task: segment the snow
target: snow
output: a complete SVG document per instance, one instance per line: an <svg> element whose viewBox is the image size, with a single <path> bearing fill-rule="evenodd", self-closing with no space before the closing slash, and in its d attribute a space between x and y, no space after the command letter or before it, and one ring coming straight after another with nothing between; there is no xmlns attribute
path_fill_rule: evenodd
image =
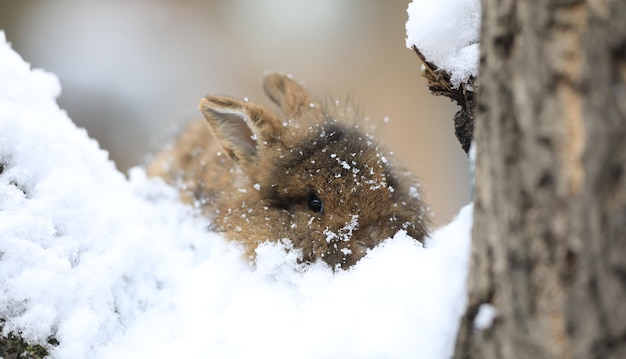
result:
<svg viewBox="0 0 626 359"><path fill-rule="evenodd" d="M479 36L481 13L480 0L413 0L408 7L408 20L406 24L407 37L406 45L409 49L415 45L422 53L428 61L432 63L442 70L451 74L451 82L456 87L468 80L470 76L477 77L478 71L479 47Z"/></svg>
<svg viewBox="0 0 626 359"><path fill-rule="evenodd" d="M484 303L479 306L478 312L474 320L474 328L481 331L490 328L494 320L498 314L497 309L492 305L488 303Z"/></svg>
<svg viewBox="0 0 626 359"><path fill-rule="evenodd" d="M14 330L31 343L44 344L53 335L61 344L49 347L52 358L240 358L261 357L284 358L448 358L465 304L465 284L469 254L472 206L465 206L453 222L435 232L425 247L401 232L372 251L350 270L334 272L321 262L308 266L297 263L297 252L288 250L290 242L262 244L258 249L256 266L243 261L241 247L208 230L209 222L178 201L176 191L157 180L147 178L143 169L134 167L127 177L117 171L105 152L57 106L55 99L61 91L55 75L32 69L11 48L0 31L0 263L0 318L6 319L4 334Z"/></svg>

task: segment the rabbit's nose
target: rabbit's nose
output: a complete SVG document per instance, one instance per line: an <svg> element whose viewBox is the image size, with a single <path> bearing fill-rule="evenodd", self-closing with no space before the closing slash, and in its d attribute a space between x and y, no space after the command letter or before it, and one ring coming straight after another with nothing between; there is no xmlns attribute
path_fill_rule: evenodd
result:
<svg viewBox="0 0 626 359"><path fill-rule="evenodd" d="M394 225L384 221L380 221L363 227L361 235L364 241L366 241L369 247L372 248L382 241L391 237L393 237L400 228Z"/></svg>
<svg viewBox="0 0 626 359"><path fill-rule="evenodd" d="M368 231L368 235L371 240L374 240L379 239L382 233L380 227L371 225L373 226L368 226L367 231Z"/></svg>
<svg viewBox="0 0 626 359"><path fill-rule="evenodd" d="M371 249L379 242L383 239L382 237L384 233L381 227L377 225L370 225L360 229L361 233L360 234L362 238L363 244L364 245Z"/></svg>

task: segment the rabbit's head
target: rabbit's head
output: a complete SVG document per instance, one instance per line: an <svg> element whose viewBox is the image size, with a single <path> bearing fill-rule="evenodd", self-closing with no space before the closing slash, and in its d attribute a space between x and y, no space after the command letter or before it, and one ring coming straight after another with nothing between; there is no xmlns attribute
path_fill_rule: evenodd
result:
<svg viewBox="0 0 626 359"><path fill-rule="evenodd" d="M426 208L419 198L418 185L410 182L408 175L392 166L387 155L373 137L361 131L357 122L340 119L329 114L301 85L285 75L269 74L264 79L264 91L280 109L283 116L279 117L264 108L247 102L226 97L207 97L201 100L199 105L223 151L241 169L244 180L223 196L217 207L216 226L230 238L243 242L252 257L257 245L265 241L290 240L294 248L302 250L302 261L323 260L333 267L347 268L364 256L368 250L402 229L418 241L422 241L427 232Z"/></svg>

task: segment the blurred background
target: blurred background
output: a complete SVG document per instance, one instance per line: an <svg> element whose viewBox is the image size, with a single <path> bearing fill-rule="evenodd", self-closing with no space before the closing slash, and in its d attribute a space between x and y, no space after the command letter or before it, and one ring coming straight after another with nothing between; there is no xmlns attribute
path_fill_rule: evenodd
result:
<svg viewBox="0 0 626 359"><path fill-rule="evenodd" d="M176 127L188 120L200 116L196 106L199 99L208 94L220 94L241 97L272 108L261 89L261 78L266 71L288 72L320 98L352 99L364 115L380 126L381 139L396 155L396 159L411 170L421 181L426 201L434 212L434 222L436 227L449 221L469 199L469 181L467 157L455 138L452 119L457 107L447 99L431 96L420 73L421 63L415 54L405 46L406 1L322 0L223 0L219 1L183 0L114 0L100 1L70 0L22 0L0 2L0 27L15 50L32 66L56 73L62 83L62 93L59 103L77 125L86 128L91 137L97 139L121 171L146 162L147 158L169 140Z"/></svg>

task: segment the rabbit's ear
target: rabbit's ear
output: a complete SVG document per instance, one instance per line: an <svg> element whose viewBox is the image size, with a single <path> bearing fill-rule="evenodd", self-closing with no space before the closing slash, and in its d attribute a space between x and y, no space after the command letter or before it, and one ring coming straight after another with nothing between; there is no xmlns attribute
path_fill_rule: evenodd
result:
<svg viewBox="0 0 626 359"><path fill-rule="evenodd" d="M280 141L284 129L280 120L270 112L259 106L243 101L227 97L209 96L200 100L199 107L210 126L212 131L228 156L236 162L245 170L251 165L256 163L258 159L258 145L257 140L261 140L265 144L270 144Z"/></svg>
<svg viewBox="0 0 626 359"><path fill-rule="evenodd" d="M304 87L287 75L276 73L271 73L264 76L263 84L264 90L269 98L279 107L284 115L288 118L293 118L302 115L307 112L317 113L321 113L320 105L310 95Z"/></svg>

